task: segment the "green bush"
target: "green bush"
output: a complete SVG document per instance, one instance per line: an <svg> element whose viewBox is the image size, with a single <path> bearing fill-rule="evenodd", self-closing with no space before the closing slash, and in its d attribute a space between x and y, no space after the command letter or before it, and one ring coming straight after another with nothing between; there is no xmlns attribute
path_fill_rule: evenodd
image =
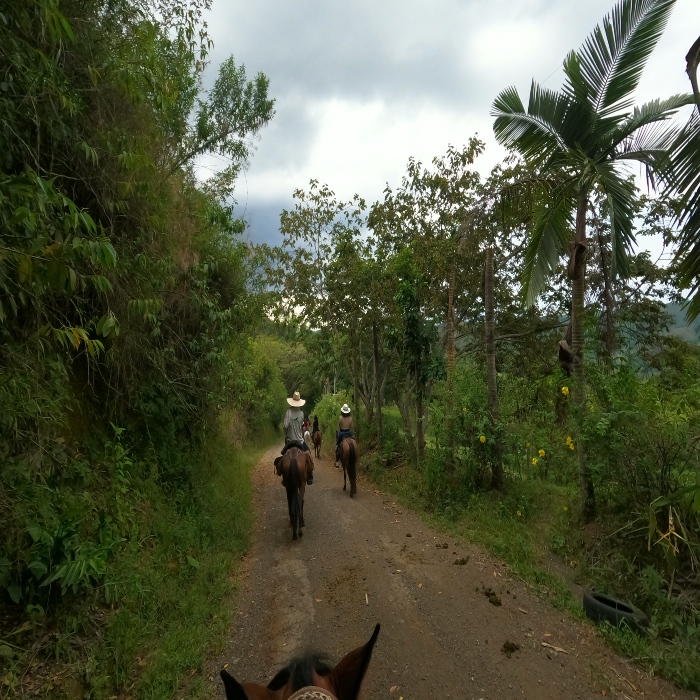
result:
<svg viewBox="0 0 700 700"><path fill-rule="evenodd" d="M315 405L310 414L318 416L320 430L324 434L326 443L330 440L335 444L335 434L338 428L338 420L341 414L340 409L344 404L348 404L352 410L350 403L349 393L344 390L335 394L325 394Z"/></svg>

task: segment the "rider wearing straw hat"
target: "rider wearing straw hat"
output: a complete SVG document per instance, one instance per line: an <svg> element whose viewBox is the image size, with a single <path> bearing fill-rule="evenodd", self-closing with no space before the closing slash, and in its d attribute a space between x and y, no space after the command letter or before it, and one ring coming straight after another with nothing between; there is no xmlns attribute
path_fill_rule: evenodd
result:
<svg viewBox="0 0 700 700"><path fill-rule="evenodd" d="M336 460L335 465L338 469L339 453L339 448L345 438L352 437L353 420L351 415L351 411L348 405L344 404L341 408L341 415L338 422L338 430L336 434Z"/></svg>
<svg viewBox="0 0 700 700"><path fill-rule="evenodd" d="M313 460L308 446L303 439L302 427L304 422L304 415L300 408L305 404L305 400L301 399L299 391L295 391L292 398L286 398L290 407L286 412L284 418L285 440L285 444L282 450L282 456L291 446L296 446L309 453L310 467L308 483L313 483Z"/></svg>

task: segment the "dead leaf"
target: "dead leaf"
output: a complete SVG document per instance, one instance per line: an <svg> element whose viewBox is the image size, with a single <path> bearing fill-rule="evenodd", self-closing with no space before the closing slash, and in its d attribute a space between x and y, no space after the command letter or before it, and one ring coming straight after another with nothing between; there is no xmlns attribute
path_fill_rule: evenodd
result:
<svg viewBox="0 0 700 700"><path fill-rule="evenodd" d="M317 598L314 600L318 603L322 602L322 599Z"/></svg>
<svg viewBox="0 0 700 700"><path fill-rule="evenodd" d="M226 664L225 663L223 667L224 669L228 668L229 664L227 663Z"/></svg>
<svg viewBox="0 0 700 700"><path fill-rule="evenodd" d="M519 611L525 614L530 614L526 610L522 608L518 608Z"/></svg>
<svg viewBox="0 0 700 700"><path fill-rule="evenodd" d="M543 637L550 637L552 636L551 633L544 633Z"/></svg>
<svg viewBox="0 0 700 700"><path fill-rule="evenodd" d="M365 596L366 600L366 604L369 605L368 595L366 592Z"/></svg>
<svg viewBox="0 0 700 700"><path fill-rule="evenodd" d="M418 588L422 589L423 588L423 584L421 583L419 583L418 586Z"/></svg>
<svg viewBox="0 0 700 700"><path fill-rule="evenodd" d="M555 651L569 655L570 655L569 652L564 649L560 647L555 646L543 641L541 644L543 647L550 648Z"/></svg>
<svg viewBox="0 0 700 700"><path fill-rule="evenodd" d="M392 686L391 685L390 692L395 692L398 688L398 686L396 685Z"/></svg>

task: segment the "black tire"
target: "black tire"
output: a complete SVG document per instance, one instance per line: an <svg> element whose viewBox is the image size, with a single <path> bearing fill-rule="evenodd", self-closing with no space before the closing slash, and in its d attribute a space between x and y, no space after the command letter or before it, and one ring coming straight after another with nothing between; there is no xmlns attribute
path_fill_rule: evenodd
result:
<svg viewBox="0 0 700 700"><path fill-rule="evenodd" d="M583 595L583 607L586 614L590 619L596 622L606 621L618 627L625 625L638 634L643 635L649 626L649 618L644 612L629 603L598 592L593 591Z"/></svg>

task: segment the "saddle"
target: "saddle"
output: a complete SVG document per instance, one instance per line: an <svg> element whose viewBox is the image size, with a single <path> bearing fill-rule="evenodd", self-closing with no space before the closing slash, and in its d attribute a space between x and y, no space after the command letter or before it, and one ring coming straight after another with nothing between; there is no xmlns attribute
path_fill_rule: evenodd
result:
<svg viewBox="0 0 700 700"><path fill-rule="evenodd" d="M285 444L281 452L283 456L286 452L286 451L294 447L304 451L304 443L300 441L285 440Z"/></svg>

